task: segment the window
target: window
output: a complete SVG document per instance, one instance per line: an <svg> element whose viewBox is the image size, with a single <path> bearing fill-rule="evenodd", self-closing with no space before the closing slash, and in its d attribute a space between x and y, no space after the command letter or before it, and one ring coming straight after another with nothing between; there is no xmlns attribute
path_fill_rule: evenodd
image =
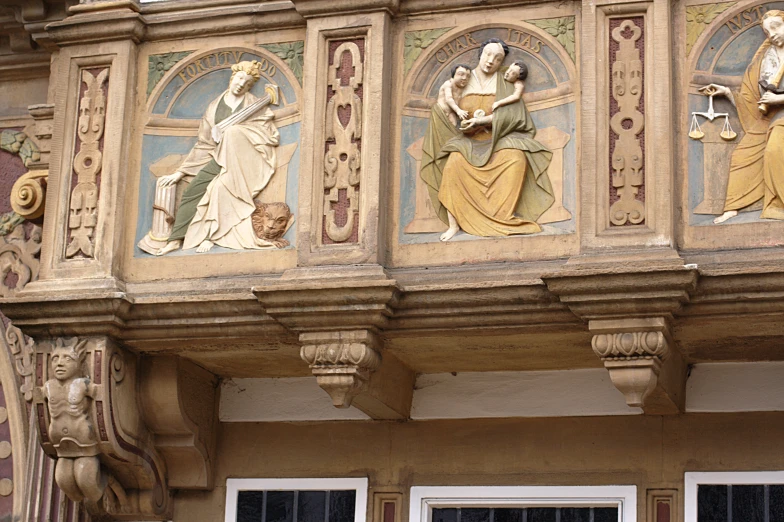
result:
<svg viewBox="0 0 784 522"><path fill-rule="evenodd" d="M784 471L772 472L691 472L685 474L685 522L784 522Z"/></svg>
<svg viewBox="0 0 784 522"><path fill-rule="evenodd" d="M364 522L367 506L367 496L368 482L366 478L356 479L228 479L225 522Z"/></svg>
<svg viewBox="0 0 784 522"><path fill-rule="evenodd" d="M412 487L409 522L636 522L636 486L521 486L517 487Z"/></svg>

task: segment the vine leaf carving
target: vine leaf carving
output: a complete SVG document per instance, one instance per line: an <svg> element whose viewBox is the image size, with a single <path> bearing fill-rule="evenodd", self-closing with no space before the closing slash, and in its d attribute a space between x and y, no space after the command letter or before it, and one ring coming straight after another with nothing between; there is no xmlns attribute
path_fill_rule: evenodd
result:
<svg viewBox="0 0 784 522"><path fill-rule="evenodd" d="M274 44L265 44L261 46L285 62L291 70L302 86L302 81L304 61L304 41L297 41L293 42Z"/></svg>
<svg viewBox="0 0 784 522"><path fill-rule="evenodd" d="M529 21L530 23L545 31L556 39L568 53L573 62L576 62L575 41L575 16L566 16L568 17L552 18Z"/></svg>
<svg viewBox="0 0 784 522"><path fill-rule="evenodd" d="M31 163L36 162L40 160L40 151L36 145L24 132L7 129L0 132L0 149L13 154L18 154L22 161L25 167L29 167Z"/></svg>
<svg viewBox="0 0 784 522"><path fill-rule="evenodd" d="M686 19L686 56L688 56L693 46L699 37L717 16L736 4L736 2L725 2L690 6L685 7Z"/></svg>
<svg viewBox="0 0 784 522"><path fill-rule="evenodd" d="M454 28L449 26L448 28L441 28L408 32L405 33L404 42L404 74L408 73L414 63L424 50L428 47L436 40L447 32Z"/></svg>
<svg viewBox="0 0 784 522"><path fill-rule="evenodd" d="M193 52L191 51L184 51L182 52L175 52L156 55L151 55L148 60L148 76L147 95L149 96L153 89L158 84L165 74L168 71L177 63Z"/></svg>

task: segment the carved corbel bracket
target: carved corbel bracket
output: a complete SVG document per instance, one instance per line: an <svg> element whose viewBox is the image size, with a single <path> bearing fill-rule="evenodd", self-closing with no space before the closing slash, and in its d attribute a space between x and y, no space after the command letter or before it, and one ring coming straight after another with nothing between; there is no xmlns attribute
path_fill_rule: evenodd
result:
<svg viewBox="0 0 784 522"><path fill-rule="evenodd" d="M381 366L380 340L374 332L368 330L344 331L300 334L302 360L308 363L320 387L332 397L333 405L339 408L349 408L356 396L366 388L371 374Z"/></svg>
<svg viewBox="0 0 784 522"><path fill-rule="evenodd" d="M118 346L107 337L46 340L36 344L32 413L35 419L44 451L56 460L55 479L60 488L73 501L83 501L94 515L137 520L165 520L171 517L172 497L168 487L165 463L153 444L154 436L146 427L140 409L137 385L139 363L136 355Z"/></svg>
<svg viewBox="0 0 784 522"><path fill-rule="evenodd" d="M270 281L253 290L268 315L299 336L302 358L310 367L319 384L331 397L335 406L343 408L353 406L375 419L405 419L409 416L414 384L414 373L392 355L384 353L382 362L383 343L381 333L387 324L399 297L399 289L396 282L388 277L380 266L360 267L326 267L290 270L279 279Z"/></svg>
<svg viewBox="0 0 784 522"><path fill-rule="evenodd" d="M588 322L589 330L593 333L592 348L610 374L611 381L624 396L629 406L642 408L646 414L674 414L684 411L686 371L687 366L672 337L671 326L674 317L695 290L697 282L697 270L685 267L642 270L631 267L603 269L585 269L542 276L548 288L579 317Z"/></svg>
<svg viewBox="0 0 784 522"><path fill-rule="evenodd" d="M648 414L672 414L684 411L686 366L679 352L675 349L670 333L669 323L666 318L655 318L615 320L594 320L589 322L589 328L594 334L592 341L593 351L600 357L609 373L612 381L618 390L622 392L629 406L642 408Z"/></svg>

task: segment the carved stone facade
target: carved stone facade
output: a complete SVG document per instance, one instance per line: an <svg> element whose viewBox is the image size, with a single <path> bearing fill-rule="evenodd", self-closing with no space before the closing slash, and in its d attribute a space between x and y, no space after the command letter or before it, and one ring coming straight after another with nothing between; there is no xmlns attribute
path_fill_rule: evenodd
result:
<svg viewBox="0 0 784 522"><path fill-rule="evenodd" d="M505 488L501 503L523 521L542 508L554 519L678 522L692 505L684 472L784 470L778 446L783 436L784 239L784 107L784 14L777 3L745 0L707 4L694 0L596 3L500 0L306 0L276 1L8 0L0 12L0 518L25 522L142 521L202 522L236 517L271 522L281 497L281 520L320 522L344 494L290 493L288 479L368 477L367 504L354 506L353 519L368 522L403 522L421 512L431 522L435 509L407 504L416 486L607 487L596 505L549 505ZM270 479L268 492L232 489L233 479ZM448 508L497 509L500 504L473 497L484 488ZM610 483L633 490L622 503Z"/></svg>

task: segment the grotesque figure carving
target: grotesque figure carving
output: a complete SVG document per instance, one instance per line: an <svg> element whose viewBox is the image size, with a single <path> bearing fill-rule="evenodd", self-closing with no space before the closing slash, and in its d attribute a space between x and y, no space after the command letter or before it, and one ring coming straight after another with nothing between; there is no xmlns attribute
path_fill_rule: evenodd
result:
<svg viewBox="0 0 784 522"><path fill-rule="evenodd" d="M293 221L294 217L287 204L280 202L274 203L256 203L256 209L252 215L252 220L253 228L257 237L272 244L279 249L289 245L289 241L282 238L285 233Z"/></svg>
<svg viewBox="0 0 784 522"><path fill-rule="evenodd" d="M49 438L57 453L58 458L55 470L55 478L58 485L71 499L78 501L86 499L97 503L109 491L111 496L103 500L110 504L119 503L120 507L127 505L126 494L117 480L102 468L99 458L98 440L90 414L91 404L98 394L98 388L85 373L83 367L87 340L74 339L67 341L58 338L51 355L51 370L55 377L45 382L41 390L48 407L50 422L48 429Z"/></svg>

